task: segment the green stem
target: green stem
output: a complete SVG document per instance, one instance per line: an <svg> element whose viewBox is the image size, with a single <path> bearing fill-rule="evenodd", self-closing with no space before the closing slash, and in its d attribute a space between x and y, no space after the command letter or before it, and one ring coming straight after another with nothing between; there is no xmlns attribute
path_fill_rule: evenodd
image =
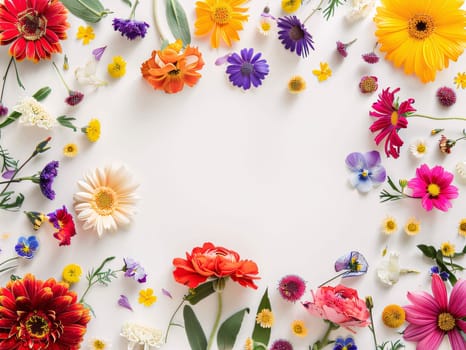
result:
<svg viewBox="0 0 466 350"><path fill-rule="evenodd" d="M159 17L158 14L158 0L153 0L153 12L154 22L156 30L157 31L162 42L166 41L167 40L164 36L161 28L159 23L160 23Z"/></svg>
<svg viewBox="0 0 466 350"><path fill-rule="evenodd" d="M330 321L326 320L327 324L328 322L328 327L322 339L317 342L313 344L312 350L320 350L324 348L326 346L334 342L330 341L329 338L331 332L339 328L339 325L336 324Z"/></svg>
<svg viewBox="0 0 466 350"><path fill-rule="evenodd" d="M172 325L176 325L173 321L175 316L183 304L185 303L186 299L183 298L181 302L177 307L171 317L168 324L165 335L164 341L165 345L167 343L169 331Z"/></svg>
<svg viewBox="0 0 466 350"><path fill-rule="evenodd" d="M135 12L137 5L138 7L139 1L140 0L135 0L134 4L131 10L129 17L129 19L133 20L135 16Z"/></svg>
<svg viewBox="0 0 466 350"><path fill-rule="evenodd" d="M53 66L55 69L61 80L68 92L69 94L71 91L71 90L66 82L63 77L55 63L56 62L52 62Z"/></svg>
<svg viewBox="0 0 466 350"><path fill-rule="evenodd" d="M10 182L19 183L17 182L25 181L29 180L34 182L37 181L37 177L33 176L28 176L30 177L23 177L12 180L10 179L11 180L0 181L0 184L6 184Z"/></svg>
<svg viewBox="0 0 466 350"><path fill-rule="evenodd" d="M14 58L13 60L13 64L15 69L16 77L18 84L24 91L25 89L25 88L20 79L18 71L16 64L16 60Z"/></svg>
<svg viewBox="0 0 466 350"><path fill-rule="evenodd" d="M19 259L19 258L17 255L16 257L12 257L8 259L7 259L4 261L0 263L0 266L5 264L11 261Z"/></svg>
<svg viewBox="0 0 466 350"><path fill-rule="evenodd" d="M375 331L373 319L372 306L371 308L367 308L369 309L371 324L369 327L369 330L370 328L372 334L375 347L375 350L377 350L378 346L378 344Z"/></svg>
<svg viewBox="0 0 466 350"><path fill-rule="evenodd" d="M0 98L0 104L3 100L3 98L5 86L6 81L9 70L14 59L13 55L12 57L11 57L4 75L3 77L3 81L1 93Z"/></svg>
<svg viewBox="0 0 466 350"><path fill-rule="evenodd" d="M76 0L77 2L88 10L92 13L100 18L107 14L112 12L102 11L104 12L98 12L80 0Z"/></svg>
<svg viewBox="0 0 466 350"><path fill-rule="evenodd" d="M0 193L0 196L4 194L10 185L14 180L15 177L24 167L36 154L37 153L33 153L21 166L17 169L16 170L11 178L7 181L6 185Z"/></svg>
<svg viewBox="0 0 466 350"><path fill-rule="evenodd" d="M466 139L466 136L462 137L461 137L453 141L456 143L456 142L461 140Z"/></svg>
<svg viewBox="0 0 466 350"><path fill-rule="evenodd" d="M411 114L406 116L407 117L416 117L429 119L434 120L459 120L466 121L466 118L460 117L444 117L446 118L427 116L429 115L417 114Z"/></svg>
<svg viewBox="0 0 466 350"><path fill-rule="evenodd" d="M321 0L317 7L313 9L313 10L303 22L304 25L315 13L316 12L319 10L321 10L321 6L322 6L324 0Z"/></svg>
<svg viewBox="0 0 466 350"><path fill-rule="evenodd" d="M336 279L346 274L349 271L344 271L342 272L320 284L318 287L319 288Z"/></svg>
<svg viewBox="0 0 466 350"><path fill-rule="evenodd" d="M220 319L222 311L222 292L220 291L221 292L217 292L218 298L218 305L216 318L214 324L214 325L210 334L206 350L210 350L212 346L220 321Z"/></svg>

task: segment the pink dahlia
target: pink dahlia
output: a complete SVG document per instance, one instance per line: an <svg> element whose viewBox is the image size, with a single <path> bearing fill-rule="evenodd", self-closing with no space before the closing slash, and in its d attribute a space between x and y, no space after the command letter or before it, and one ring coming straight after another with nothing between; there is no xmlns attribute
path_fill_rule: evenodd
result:
<svg viewBox="0 0 466 350"><path fill-rule="evenodd" d="M422 198L422 204L423 208L429 211L434 207L440 210L445 211L452 207L450 200L458 197L458 190L456 186L451 185L454 175L448 172L441 166L434 166L431 170L425 163L416 169L416 177L408 181L408 187L412 189L412 197L418 198Z"/></svg>
<svg viewBox="0 0 466 350"><path fill-rule="evenodd" d="M379 131L374 140L378 146L385 138L385 152L388 157L392 156L398 159L400 147L404 144L399 136L398 133L401 128L407 128L408 122L406 117L417 110L412 105L415 100L411 98L399 104L395 99L395 95L401 88L397 88L390 93L389 88L388 88L383 90L379 97L378 101L372 104L373 111L370 111L369 115L378 119L370 126L370 130L372 133Z"/></svg>
<svg viewBox="0 0 466 350"><path fill-rule="evenodd" d="M437 350L445 335L448 335L452 350L462 350L466 349L466 342L463 338L460 331L466 332L466 321L464 320L466 316L466 280L460 280L456 283L451 292L449 302L446 287L439 274L432 274L432 288L433 296L425 292L414 293L408 292L407 296L412 304L404 307L406 314L406 319L409 323L403 334L404 339L411 341L418 342L416 350Z"/></svg>

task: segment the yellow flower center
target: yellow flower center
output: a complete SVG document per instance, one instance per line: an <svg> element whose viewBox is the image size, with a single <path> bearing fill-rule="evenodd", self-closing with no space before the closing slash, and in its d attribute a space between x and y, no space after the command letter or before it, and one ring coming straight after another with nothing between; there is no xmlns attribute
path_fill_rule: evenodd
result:
<svg viewBox="0 0 466 350"><path fill-rule="evenodd" d="M219 25L223 25L228 24L231 18L231 11L230 7L225 4L221 4L221 5L215 7L213 12L211 16L212 21Z"/></svg>
<svg viewBox="0 0 466 350"><path fill-rule="evenodd" d="M462 231L466 231L466 222L462 223L460 225L460 230Z"/></svg>
<svg viewBox="0 0 466 350"><path fill-rule="evenodd" d="M366 177L368 176L368 171L367 170L363 170L361 173L361 176L365 178Z"/></svg>
<svg viewBox="0 0 466 350"><path fill-rule="evenodd" d="M300 77L297 77L293 78L289 81L288 86L290 92L300 92L305 89L306 85L304 80Z"/></svg>
<svg viewBox="0 0 466 350"><path fill-rule="evenodd" d="M399 116L397 111L393 111L391 115L391 124L394 126L396 126L398 122Z"/></svg>
<svg viewBox="0 0 466 350"><path fill-rule="evenodd" d="M437 197L440 193L440 188L437 184L431 183L433 184L429 184L427 190L431 197Z"/></svg>
<svg viewBox="0 0 466 350"><path fill-rule="evenodd" d="M395 222L390 220L390 222L389 220L386 224L386 227L391 230L395 229L396 225L395 226Z"/></svg>
<svg viewBox="0 0 466 350"><path fill-rule="evenodd" d="M117 199L117 195L113 189L106 187L100 187L96 193L95 192L94 197L95 209L98 214L103 216L110 215L114 210L116 206Z"/></svg>
<svg viewBox="0 0 466 350"><path fill-rule="evenodd" d="M296 324L293 326L293 330L295 334L301 334L303 331L303 329L301 325L300 324Z"/></svg>
<svg viewBox="0 0 466 350"><path fill-rule="evenodd" d="M413 232L417 230L417 225L415 223L411 223L407 226L408 230L408 231Z"/></svg>
<svg viewBox="0 0 466 350"><path fill-rule="evenodd" d="M105 349L106 345L103 341L97 339L93 341L93 349L95 349L100 350Z"/></svg>
<svg viewBox="0 0 466 350"><path fill-rule="evenodd" d="M449 313L445 312L438 315L437 323L439 328L444 332L448 332L454 329L456 325L455 318Z"/></svg>
<svg viewBox="0 0 466 350"><path fill-rule="evenodd" d="M49 325L46 319L36 314L34 314L28 318L25 324L27 330L30 335L36 338L43 338L48 335L48 334L50 330Z"/></svg>
<svg viewBox="0 0 466 350"><path fill-rule="evenodd" d="M417 152L420 153L425 153L426 149L426 148L425 144L421 144L423 143L417 145Z"/></svg>
<svg viewBox="0 0 466 350"><path fill-rule="evenodd" d="M435 28L434 22L433 18L429 15L421 14L417 14L408 20L408 32L411 37L415 39L421 40L425 39L431 35Z"/></svg>
<svg viewBox="0 0 466 350"><path fill-rule="evenodd" d="M261 28L263 32L267 32L270 31L271 27L271 24L268 22L264 21L262 22L261 23Z"/></svg>
<svg viewBox="0 0 466 350"><path fill-rule="evenodd" d="M18 21L16 25L18 30L26 40L31 41L35 41L42 37L46 32L47 22L46 18L38 14L36 10L30 9L26 9L26 10L18 14Z"/></svg>

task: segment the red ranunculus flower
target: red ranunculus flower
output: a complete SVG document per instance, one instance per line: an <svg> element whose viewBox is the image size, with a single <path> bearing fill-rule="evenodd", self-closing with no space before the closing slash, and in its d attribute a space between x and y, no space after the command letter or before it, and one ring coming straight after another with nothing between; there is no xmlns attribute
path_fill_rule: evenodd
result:
<svg viewBox="0 0 466 350"><path fill-rule="evenodd" d="M369 311L364 300L359 298L356 290L340 284L334 287L330 286L319 287L316 292L312 292L313 298L313 302L306 302L302 304L311 314L330 321L351 331L354 332L350 327L356 326L363 327L369 325Z"/></svg>
<svg viewBox="0 0 466 350"><path fill-rule="evenodd" d="M191 288L195 288L209 278L222 278L231 277L231 279L243 286L256 289L258 287L254 284L254 280L259 279L258 275L258 268L255 262L248 260L241 260L237 252L221 247L215 247L212 243L208 242L201 247L195 247L190 254L186 252L186 259L176 258L172 261L175 267L173 274L176 281L185 285Z"/></svg>
<svg viewBox="0 0 466 350"><path fill-rule="evenodd" d="M90 318L89 310L85 308L82 304L77 302L77 295L68 289L68 285L51 278L45 281L38 280L31 274L27 274L24 278L8 282L5 287L0 288L0 350L37 350L41 349L56 350L75 350L79 349Z"/></svg>
<svg viewBox="0 0 466 350"><path fill-rule="evenodd" d="M52 53L56 53L61 52L61 46L59 41L66 39L66 31L70 25L67 21L67 11L63 4L57 0L5 0L0 6L0 45L7 45L11 43L9 52L16 60L20 61L26 58L35 62L45 59L49 59Z"/></svg>

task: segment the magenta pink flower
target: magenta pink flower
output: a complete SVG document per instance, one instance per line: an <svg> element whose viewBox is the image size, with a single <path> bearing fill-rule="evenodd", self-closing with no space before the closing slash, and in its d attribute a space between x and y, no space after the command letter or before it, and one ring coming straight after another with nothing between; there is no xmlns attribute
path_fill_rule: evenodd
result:
<svg viewBox="0 0 466 350"><path fill-rule="evenodd" d="M466 280L460 280L456 283L451 292L449 302L445 284L439 275L433 273L432 278L432 288L433 296L425 292L414 293L408 292L407 296L412 304L404 307L406 314L406 319L409 323L403 334L404 339L411 341L418 342L416 350L437 350L445 335L448 335L452 350L462 350L466 349L466 343L459 330L466 332L466 322L464 319L466 316Z"/></svg>
<svg viewBox="0 0 466 350"><path fill-rule="evenodd" d="M456 186L451 185L454 175L448 172L441 166L434 166L431 170L425 163L416 169L416 177L408 181L408 186L413 191L412 196L416 198L422 198L422 205L425 210L430 211L434 207L440 210L445 211L452 207L450 200L458 197L458 190Z"/></svg>
<svg viewBox="0 0 466 350"><path fill-rule="evenodd" d="M374 140L378 146L385 138L385 152L388 157L392 156L398 159L400 147L404 144L398 133L401 128L407 128L408 122L406 117L417 110L412 105L415 100L411 98L399 104L395 99L395 95L401 88L397 88L390 93L389 88L388 88L383 90L379 97L378 101L372 104L373 111L370 111L370 116L378 118L370 127L371 132L379 131Z"/></svg>

